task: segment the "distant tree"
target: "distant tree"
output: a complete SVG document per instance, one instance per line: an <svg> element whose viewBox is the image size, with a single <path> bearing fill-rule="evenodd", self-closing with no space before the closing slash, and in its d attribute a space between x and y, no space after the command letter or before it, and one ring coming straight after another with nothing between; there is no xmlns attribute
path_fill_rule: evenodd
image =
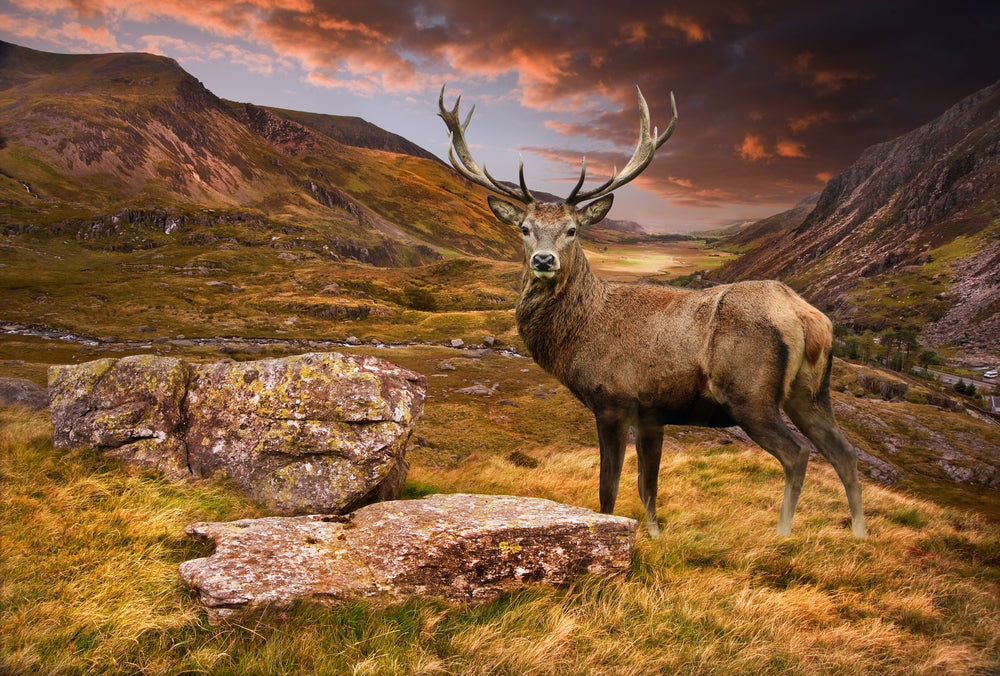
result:
<svg viewBox="0 0 1000 676"><path fill-rule="evenodd" d="M900 354L900 366L899 371L907 372L911 369L912 363L912 354L921 346L917 338L917 331L913 329L899 329L896 333L897 349Z"/></svg>
<svg viewBox="0 0 1000 676"><path fill-rule="evenodd" d="M883 331L880 335L880 343L881 348L880 353L881 360L887 368L898 371L901 370L901 364L900 353L898 347L897 333L895 329L890 329Z"/></svg>
<svg viewBox="0 0 1000 676"><path fill-rule="evenodd" d="M849 337L854 335L854 333L850 327L846 325L837 323L839 324L834 324L833 329L834 336L843 340Z"/></svg>
<svg viewBox="0 0 1000 676"><path fill-rule="evenodd" d="M940 356L933 350L929 349L924 349L918 356L918 362L924 370L926 372L931 365L938 365L942 363Z"/></svg>
<svg viewBox="0 0 1000 676"><path fill-rule="evenodd" d="M975 397L978 393L977 389L973 383L966 383L962 378L954 386L955 391L961 394L968 396Z"/></svg>
<svg viewBox="0 0 1000 676"><path fill-rule="evenodd" d="M866 363L872 360L875 355L875 350L876 342L874 334L871 330L865 330L859 338L857 342L857 349L858 351L857 358L861 361Z"/></svg>
<svg viewBox="0 0 1000 676"><path fill-rule="evenodd" d="M905 329L895 328L884 331L880 337L880 341L883 360L887 368L902 372L909 371L912 364L912 354L919 346L916 336L916 331L912 329Z"/></svg>
<svg viewBox="0 0 1000 676"><path fill-rule="evenodd" d="M835 356L842 358L856 359L856 337L850 327L842 324L834 324L833 329L834 339L833 348Z"/></svg>

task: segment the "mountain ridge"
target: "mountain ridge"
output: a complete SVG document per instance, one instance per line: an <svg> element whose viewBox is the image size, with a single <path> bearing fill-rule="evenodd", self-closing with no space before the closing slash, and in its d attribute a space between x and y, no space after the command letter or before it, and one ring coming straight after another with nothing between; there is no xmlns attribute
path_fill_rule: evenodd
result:
<svg viewBox="0 0 1000 676"><path fill-rule="evenodd" d="M782 278L838 321L861 329L906 328L921 332L922 339L930 345L953 345L972 352L996 350L995 336L1000 332L1000 81L956 103L936 119L900 137L866 149L854 163L833 177L819 196L814 208L797 222L785 211L785 224L766 233L750 230L730 237L730 246L746 248L740 258L724 266L713 277L721 281L763 277Z"/></svg>
<svg viewBox="0 0 1000 676"><path fill-rule="evenodd" d="M107 220L123 208L184 213L193 209L253 211L273 229L307 229L317 248L343 252L349 258L381 265L412 265L433 260L449 252L514 261L519 255L518 236L488 213L484 191L400 137L365 122L354 136L358 145L346 145L322 131L323 126L351 129L354 121L314 114L282 115L262 107L223 101L171 59L148 54L57 55L0 42L0 198L7 207L3 227L22 229L25 222L64 228L93 216ZM376 250L387 252L384 256L367 255Z"/></svg>

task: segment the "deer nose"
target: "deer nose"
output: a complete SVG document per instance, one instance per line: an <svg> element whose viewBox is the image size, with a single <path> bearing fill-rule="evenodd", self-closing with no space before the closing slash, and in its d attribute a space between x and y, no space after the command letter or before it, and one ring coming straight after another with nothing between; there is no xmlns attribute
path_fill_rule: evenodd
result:
<svg viewBox="0 0 1000 676"><path fill-rule="evenodd" d="M550 253L536 253L531 258L531 265L533 269L540 271L548 271L553 268L556 260L555 255Z"/></svg>

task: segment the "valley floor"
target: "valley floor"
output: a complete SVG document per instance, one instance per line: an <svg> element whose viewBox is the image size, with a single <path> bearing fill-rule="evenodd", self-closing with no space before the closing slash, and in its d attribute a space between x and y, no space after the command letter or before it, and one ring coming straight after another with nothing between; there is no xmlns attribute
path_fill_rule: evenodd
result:
<svg viewBox="0 0 1000 676"><path fill-rule="evenodd" d="M196 599L177 581L177 565L208 552L183 534L186 524L263 515L224 482L171 483L150 473L128 469L89 450L56 451L47 413L0 407L0 673L621 674L989 674L1000 668L1000 497L987 469L1000 444L1000 428L930 403L933 393L912 385L908 399L888 403L860 387L862 367L837 361L833 386L838 418L854 445L900 471L893 486L866 480L864 496L871 537L863 542L851 538L844 490L825 460L811 462L791 538L774 537L783 482L779 464L736 431L671 427L665 441L658 506L663 536L653 542L640 534L631 569L622 579L583 579L562 590L531 589L481 606L418 600L387 608L361 604L268 611L238 624L209 627ZM125 255L86 251L70 262L42 251L9 253L0 279L11 302L0 319L0 377L26 378L45 386L47 366L146 352L196 361L249 360L320 350L373 354L428 375L428 397L408 456L411 466L403 498L457 492L527 495L597 509L598 450L592 417L569 393L522 354L511 316L519 266L480 260L452 260L410 270L378 270L302 257L294 266L266 251L178 249ZM640 518L634 453L629 452L616 514ZM943 461L960 475L983 476L985 483L951 481ZM477 383L488 396L458 392Z"/></svg>

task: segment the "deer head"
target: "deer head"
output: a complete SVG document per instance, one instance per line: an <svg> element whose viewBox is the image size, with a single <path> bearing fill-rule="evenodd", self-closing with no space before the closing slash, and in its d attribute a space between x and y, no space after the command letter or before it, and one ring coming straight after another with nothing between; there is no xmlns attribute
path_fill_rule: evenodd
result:
<svg viewBox="0 0 1000 676"><path fill-rule="evenodd" d="M533 196L525 183L523 160L519 161L519 187L512 187L495 179L474 160L465 139L465 131L471 120L475 107L470 110L464 122L459 121L460 96L451 111L444 108L444 85L439 98L439 115L444 120L449 131L449 159L453 167L467 179L509 199L501 199L491 195L487 198L490 209L500 221L519 228L523 236L526 265L537 279L551 279L564 268L567 256L577 255L577 234L580 228L599 222L608 214L613 202L613 191L633 180L650 164L656 151L673 134L677 121L676 103L671 92L672 121L661 135L655 127L650 132L650 116L648 106L640 90L636 87L640 116L639 140L631 158L621 173L615 168L610 179L594 189L582 190L586 176L586 158L582 162L579 180L567 198L559 202L539 202ZM595 200L580 208L576 205L588 200Z"/></svg>

